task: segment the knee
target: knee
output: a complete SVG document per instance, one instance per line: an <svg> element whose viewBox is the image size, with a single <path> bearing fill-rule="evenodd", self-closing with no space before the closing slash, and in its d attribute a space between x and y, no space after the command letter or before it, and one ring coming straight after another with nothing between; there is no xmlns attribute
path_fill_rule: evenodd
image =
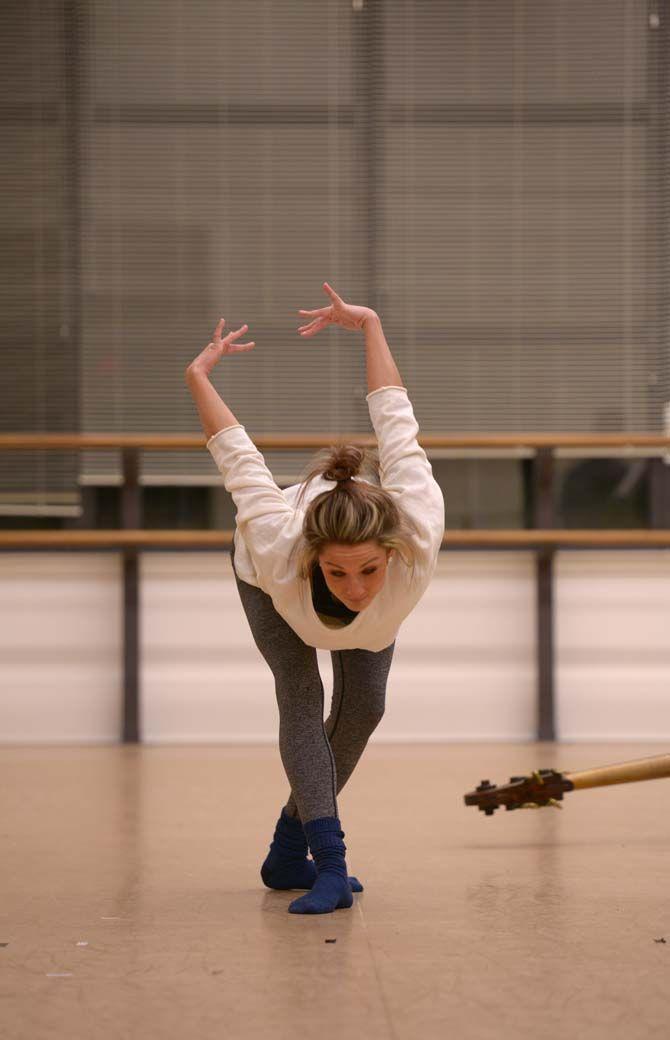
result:
<svg viewBox="0 0 670 1040"><path fill-rule="evenodd" d="M371 702L365 705L361 705L357 713L357 717L360 725L370 734L375 730L382 720L385 712L385 706L384 702Z"/></svg>
<svg viewBox="0 0 670 1040"><path fill-rule="evenodd" d="M280 710L286 709L295 711L297 704L306 710L323 711L323 701L324 693L319 674L312 669L306 668L291 667L283 663L273 668L275 691Z"/></svg>

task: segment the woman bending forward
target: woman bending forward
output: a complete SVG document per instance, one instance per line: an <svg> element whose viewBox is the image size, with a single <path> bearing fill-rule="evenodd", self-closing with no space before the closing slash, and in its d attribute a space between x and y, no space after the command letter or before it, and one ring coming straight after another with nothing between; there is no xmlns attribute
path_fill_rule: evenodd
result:
<svg viewBox="0 0 670 1040"><path fill-rule="evenodd" d="M232 565L239 593L255 643L273 673L280 718L279 751L291 788L260 873L266 886L276 889L310 889L288 906L291 913L326 913L351 906L361 883L348 876L337 798L384 713L386 684L399 627L423 595L435 570L444 531L444 500L425 453L417 441L419 427L375 311L345 303L326 282L330 306L298 313L312 319L298 330L306 339L332 323L365 336L369 412L378 443L378 456L352 445L340 445L320 454L319 461L303 482L282 491L276 484L260 452L209 381L209 373L223 355L253 349L254 343L237 343L246 325L222 338L223 318L218 323L213 340L186 369L186 379L208 439L207 446L237 507ZM315 648L331 650L334 684L330 715L324 724L324 694Z"/></svg>

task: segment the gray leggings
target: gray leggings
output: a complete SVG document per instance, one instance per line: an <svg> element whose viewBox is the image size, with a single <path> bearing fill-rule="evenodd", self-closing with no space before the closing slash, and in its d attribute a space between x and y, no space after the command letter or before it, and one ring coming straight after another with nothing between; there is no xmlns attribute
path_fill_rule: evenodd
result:
<svg viewBox="0 0 670 1040"><path fill-rule="evenodd" d="M315 648L306 644L277 612L269 595L238 577L230 554L239 594L256 644L273 673L279 713L279 752L292 790L285 811L303 823L326 816L338 816L337 795L350 777L371 735L384 714L386 685L396 642L378 652L356 649L331 651L334 684L330 715L324 724L324 692Z"/></svg>

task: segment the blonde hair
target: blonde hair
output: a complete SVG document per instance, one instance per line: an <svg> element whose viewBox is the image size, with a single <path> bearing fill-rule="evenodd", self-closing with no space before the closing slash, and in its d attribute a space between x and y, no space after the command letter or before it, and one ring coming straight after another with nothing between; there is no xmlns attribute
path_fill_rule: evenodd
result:
<svg viewBox="0 0 670 1040"><path fill-rule="evenodd" d="M336 486L321 493L311 500L305 512L301 537L294 546L290 557L297 556L297 574L307 580L326 543L338 543L348 545L374 540L383 548L396 550L406 565L414 571L416 560L415 540L419 533L414 522L379 483L378 451L350 444L338 444L322 450L314 457L296 501L296 508L300 507L308 486L315 477L322 475L324 479L337 481ZM352 480L358 474L367 474L366 480Z"/></svg>

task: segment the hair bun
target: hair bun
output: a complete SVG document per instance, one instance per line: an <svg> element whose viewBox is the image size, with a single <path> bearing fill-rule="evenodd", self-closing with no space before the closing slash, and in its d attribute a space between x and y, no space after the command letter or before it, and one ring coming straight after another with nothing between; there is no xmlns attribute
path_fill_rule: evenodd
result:
<svg viewBox="0 0 670 1040"><path fill-rule="evenodd" d="M331 449L328 457L325 461L326 466L323 472L324 479L341 483L350 479L359 472L364 458L364 452L359 448L353 445L343 445Z"/></svg>
<svg viewBox="0 0 670 1040"><path fill-rule="evenodd" d="M308 486L314 478L320 477L335 484L321 493L329 498L335 495L338 500L340 488L350 497L357 497L359 493L365 493L366 484L380 485L378 450L374 447L360 446L349 443L336 442L328 447L321 449L307 469L303 471L301 482L302 486L296 500L296 507L301 509ZM364 479L355 482L351 479L358 476Z"/></svg>
<svg viewBox="0 0 670 1040"><path fill-rule="evenodd" d="M353 474L349 468L342 466L330 467L323 474L324 479L337 482L343 482L351 478Z"/></svg>

